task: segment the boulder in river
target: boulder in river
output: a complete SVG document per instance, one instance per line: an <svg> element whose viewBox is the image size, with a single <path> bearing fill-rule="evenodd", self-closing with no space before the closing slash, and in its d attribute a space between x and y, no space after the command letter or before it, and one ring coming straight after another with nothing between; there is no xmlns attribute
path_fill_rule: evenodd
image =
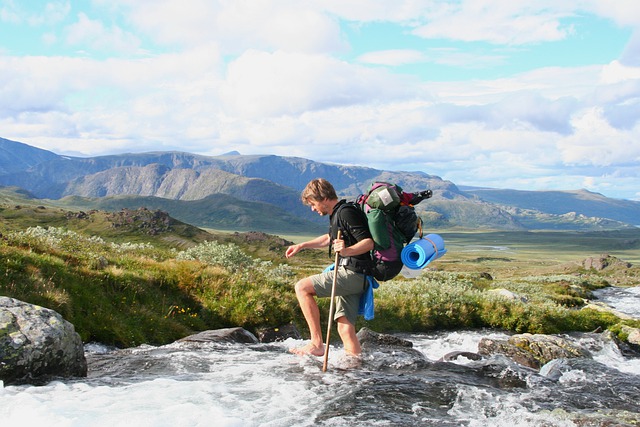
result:
<svg viewBox="0 0 640 427"><path fill-rule="evenodd" d="M478 345L479 350L479 354L486 356L496 354L501 354L510 358L521 365L537 369L554 359L563 358L573 358L590 357L589 352L573 344L567 339L554 335L532 334L525 333L511 336L506 340L499 340L483 338Z"/></svg>
<svg viewBox="0 0 640 427"><path fill-rule="evenodd" d="M284 341L289 338L300 340L302 337L298 329L293 323L289 323L278 327L268 327L259 329L256 333L258 338L261 343L269 343L281 341Z"/></svg>
<svg viewBox="0 0 640 427"><path fill-rule="evenodd" d="M391 335L378 333L368 328L364 327L356 334L362 347L365 348L373 346L398 347L413 347L413 342Z"/></svg>
<svg viewBox="0 0 640 427"><path fill-rule="evenodd" d="M413 342L395 336L376 332L368 328L361 328L357 335L363 350L362 355L364 364L369 368L376 370L390 369L397 370L410 370L427 366L433 363L426 358L423 353L413 348Z"/></svg>
<svg viewBox="0 0 640 427"><path fill-rule="evenodd" d="M87 376L87 367L82 340L72 324L67 321L58 313L53 310L7 297L0 297L0 379L6 384L40 384L57 377Z"/></svg>
<svg viewBox="0 0 640 427"><path fill-rule="evenodd" d="M208 330L179 339L177 342L186 343L198 343L221 342L238 343L253 344L258 343L258 339L250 332L240 327L233 327L231 328L227 328L212 330Z"/></svg>

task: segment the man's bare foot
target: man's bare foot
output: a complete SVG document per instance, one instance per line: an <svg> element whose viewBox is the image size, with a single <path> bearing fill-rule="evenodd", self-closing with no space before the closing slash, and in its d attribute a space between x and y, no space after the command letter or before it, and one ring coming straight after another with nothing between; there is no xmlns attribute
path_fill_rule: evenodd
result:
<svg viewBox="0 0 640 427"><path fill-rule="evenodd" d="M362 355L354 355L349 353L345 353L343 357L339 359L338 366L344 369L359 369L362 365Z"/></svg>
<svg viewBox="0 0 640 427"><path fill-rule="evenodd" d="M300 355L304 355L323 356L324 354L324 344L320 348L312 343L310 343L302 347L295 348L291 348L289 351L294 354Z"/></svg>

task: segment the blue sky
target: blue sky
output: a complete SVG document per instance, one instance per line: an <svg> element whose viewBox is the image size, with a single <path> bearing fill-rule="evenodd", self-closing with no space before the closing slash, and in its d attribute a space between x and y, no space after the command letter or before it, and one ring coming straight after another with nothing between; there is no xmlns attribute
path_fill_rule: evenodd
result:
<svg viewBox="0 0 640 427"><path fill-rule="evenodd" d="M90 156L127 152L180 150L212 156L234 150L246 154L271 154L297 156L325 162L360 165L389 170L419 170L464 185L537 190L571 190L583 188L617 198L640 200L640 2L625 0L520 1L506 0L314 0L86 0L80 1L0 0L0 136L67 155Z"/></svg>

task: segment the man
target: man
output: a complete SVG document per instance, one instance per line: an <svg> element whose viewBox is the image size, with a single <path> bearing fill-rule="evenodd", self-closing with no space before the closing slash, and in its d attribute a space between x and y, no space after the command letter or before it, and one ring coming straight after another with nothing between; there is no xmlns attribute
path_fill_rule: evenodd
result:
<svg viewBox="0 0 640 427"><path fill-rule="evenodd" d="M361 353L361 347L356 335L355 324L358 312L360 298L365 288L365 274L372 264L370 252L375 246L369 230L366 217L361 210L338 199L334 187L327 181L320 178L308 183L301 195L302 202L320 215L330 215L330 232L309 241L289 246L286 251L286 258L292 257L302 249L312 249L326 247L333 243L333 250L340 253L340 262L333 270L301 279L295 286L296 295L310 331L311 342L303 347L291 349L294 354L322 356L325 350L320 323L320 313L315 297L330 297L332 288L334 274L337 274L336 283L336 308L334 319L346 353L358 357ZM341 239L337 239L338 229L342 233Z"/></svg>

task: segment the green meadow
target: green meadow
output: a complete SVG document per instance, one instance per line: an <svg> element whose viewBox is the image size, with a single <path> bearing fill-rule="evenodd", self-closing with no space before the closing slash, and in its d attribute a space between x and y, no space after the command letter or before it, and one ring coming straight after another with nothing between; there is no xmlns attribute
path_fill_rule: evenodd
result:
<svg viewBox="0 0 640 427"><path fill-rule="evenodd" d="M287 261L283 256L288 241L300 241L312 236L205 231L174 220L160 213L142 210L117 213L93 211L80 214L53 207L25 205L0 206L0 294L51 308L73 323L85 343L93 341L123 347L144 344L161 345L202 330L239 326L255 332L293 322L305 334L305 323L295 299L293 284L300 277L320 271L332 262L326 250L306 251ZM613 285L634 286L640 283L640 229L604 232L528 232L429 230L443 235L448 253L424 269L417 279L398 278L382 284L375 294L376 316L372 321L359 320L358 327L366 326L380 332L423 332L448 329L492 328L514 332L553 333L608 329L624 340L623 325L639 327L639 321L621 319L612 313L587 307L594 290ZM583 259L609 254L610 265L602 271L584 267ZM329 300L320 301L324 320L329 310ZM496 290L508 290L515 298L508 298Z"/></svg>

